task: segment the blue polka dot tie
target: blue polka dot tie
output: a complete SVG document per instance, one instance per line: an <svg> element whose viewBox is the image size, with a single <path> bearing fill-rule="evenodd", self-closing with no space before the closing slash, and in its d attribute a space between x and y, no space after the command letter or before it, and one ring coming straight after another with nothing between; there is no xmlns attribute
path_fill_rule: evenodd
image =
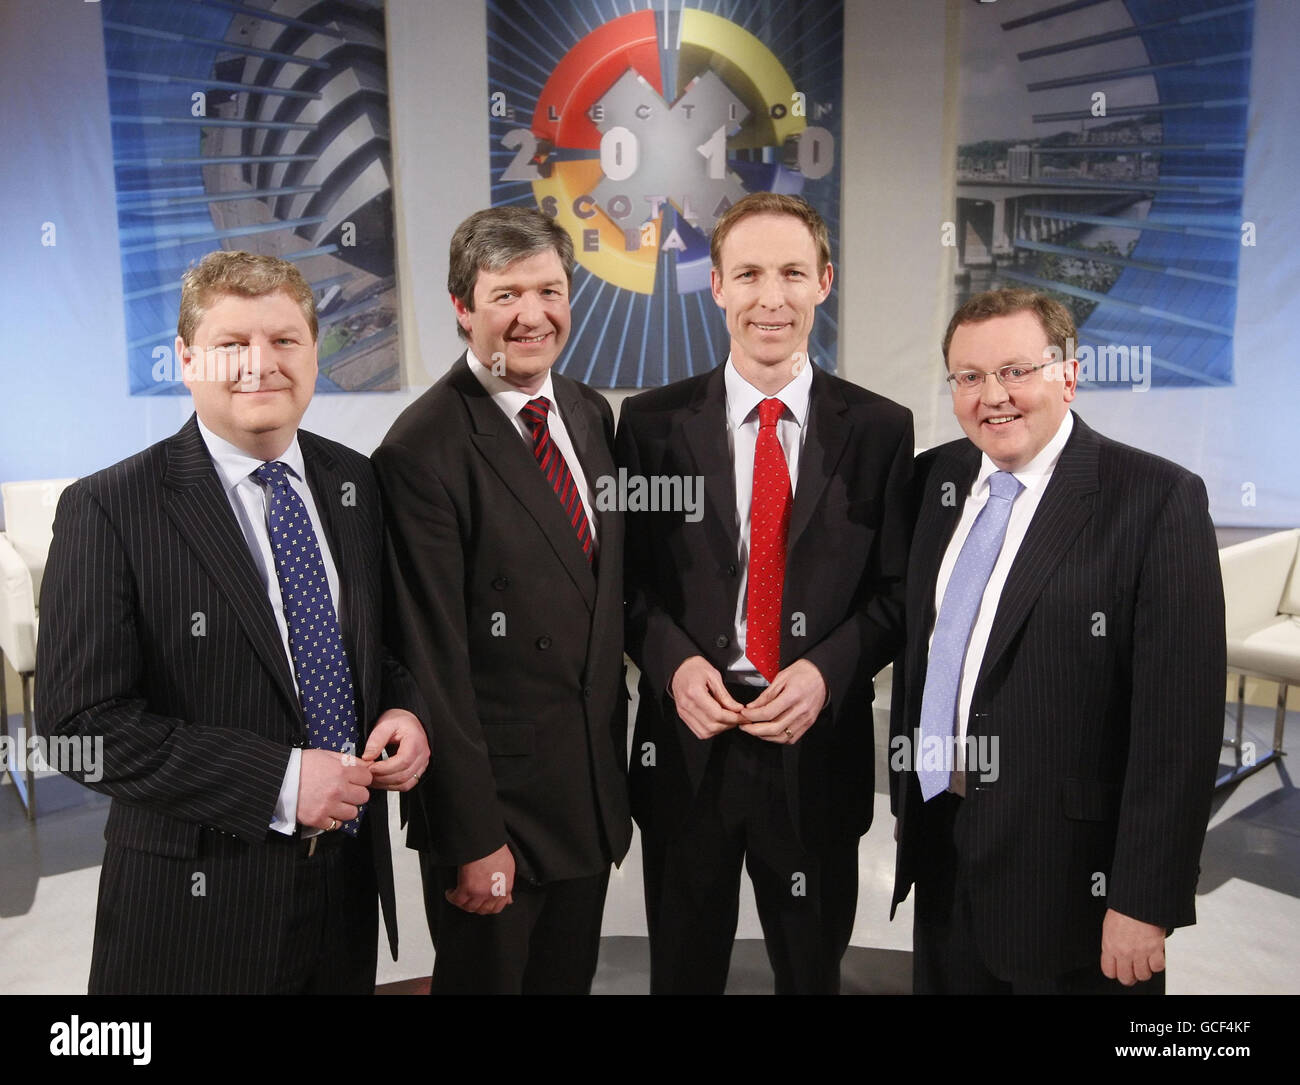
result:
<svg viewBox="0 0 1300 1085"><path fill-rule="evenodd" d="M289 483L289 467L278 460L264 464L252 474L267 487L269 499L268 527L299 693L312 747L360 756L353 681L317 538L304 502ZM355 836L362 813L342 826L344 832Z"/></svg>

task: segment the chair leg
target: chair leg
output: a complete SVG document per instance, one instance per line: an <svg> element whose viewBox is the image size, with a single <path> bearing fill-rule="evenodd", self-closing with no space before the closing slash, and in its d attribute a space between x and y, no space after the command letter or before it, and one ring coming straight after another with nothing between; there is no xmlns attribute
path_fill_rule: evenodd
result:
<svg viewBox="0 0 1300 1085"><path fill-rule="evenodd" d="M5 742L6 754L0 772L9 775L29 822L35 818L33 793L34 775L30 758L26 757L27 748L21 745L15 748L16 753L11 762L9 754L10 742ZM19 674L22 690L23 712L19 736L25 744L32 733L32 711L30 697L30 673ZM4 681L7 676L7 658L0 652L0 737L11 738L9 726L7 692ZM26 765L25 772L18 766Z"/></svg>
<svg viewBox="0 0 1300 1085"><path fill-rule="evenodd" d="M21 675L24 731L29 741L35 735L32 693L33 672L26 672ZM34 821L36 813L35 807L36 803L34 787L34 770L32 766L33 758L29 756L26 760L26 781L27 799L26 808L27 820Z"/></svg>
<svg viewBox="0 0 1300 1085"><path fill-rule="evenodd" d="M1236 679L1236 742L1223 742L1223 746L1236 746L1236 767L1242 767L1242 725L1245 718L1245 674L1237 674Z"/></svg>
<svg viewBox="0 0 1300 1085"><path fill-rule="evenodd" d="M1230 786L1262 769L1283 755L1282 744L1288 686L1279 682L1278 706L1271 749L1261 756L1253 755L1250 764L1243 763L1243 736L1244 699L1246 675L1239 673L1237 689L1238 697L1236 717L1236 740L1224 739L1223 746L1236 746L1235 766L1216 779L1215 790ZM1257 744L1251 742L1252 752Z"/></svg>
<svg viewBox="0 0 1300 1085"><path fill-rule="evenodd" d="M1282 753L1284 727L1286 712L1288 689L1287 683L1279 683L1278 700L1273 739L1273 751Z"/></svg>

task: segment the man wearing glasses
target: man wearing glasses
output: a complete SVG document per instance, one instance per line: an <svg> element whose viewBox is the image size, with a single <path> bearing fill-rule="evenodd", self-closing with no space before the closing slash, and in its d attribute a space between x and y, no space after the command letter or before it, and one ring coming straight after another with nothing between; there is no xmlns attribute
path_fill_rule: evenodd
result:
<svg viewBox="0 0 1300 1085"><path fill-rule="evenodd" d="M914 984L916 993L1163 993L1166 933L1195 921L1194 894L1221 736L1225 657L1223 599L1215 540L1202 479L1165 460L1101 437L1068 409L1078 387L1074 321L1063 305L1027 290L1001 290L973 296L952 318L943 345L954 412L967 438L930 450L916 462L917 518L907 585L907 643L895 676L891 732L891 796L899 842L894 907L915 887Z"/></svg>

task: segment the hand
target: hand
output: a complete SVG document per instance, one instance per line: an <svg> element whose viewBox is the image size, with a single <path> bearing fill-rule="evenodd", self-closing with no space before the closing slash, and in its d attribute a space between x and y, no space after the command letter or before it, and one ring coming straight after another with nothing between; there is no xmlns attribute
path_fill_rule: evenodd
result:
<svg viewBox="0 0 1300 1085"><path fill-rule="evenodd" d="M1103 974L1110 979L1118 979L1121 984L1131 987L1135 982L1150 980L1153 974L1165 970L1164 928L1137 920L1108 908L1103 923L1100 964Z"/></svg>
<svg viewBox="0 0 1300 1085"><path fill-rule="evenodd" d="M516 865L507 844L487 856L459 867L457 886L443 894L450 903L469 913L484 915L497 914L512 902L512 891Z"/></svg>
<svg viewBox="0 0 1300 1085"><path fill-rule="evenodd" d="M741 730L767 741L793 745L815 723L828 699L827 687L819 669L808 660L799 660L779 672L760 696L742 709L744 719Z"/></svg>
<svg viewBox="0 0 1300 1085"><path fill-rule="evenodd" d="M357 817L359 808L369 800L369 788L372 774L370 765L354 756L324 749L304 749L301 756L296 820L302 825L328 830Z"/></svg>
<svg viewBox="0 0 1300 1085"><path fill-rule="evenodd" d="M698 739L707 739L745 722L740 713L742 706L729 695L719 672L702 656L693 656L686 659L678 668L673 676L670 689L679 717Z"/></svg>
<svg viewBox="0 0 1300 1085"><path fill-rule="evenodd" d="M416 716L402 709L389 709L377 719L361 757L364 762L371 763L372 787L392 791L407 792L416 785L430 762L430 749L424 727ZM393 747L387 760L378 760L380 753L387 747Z"/></svg>

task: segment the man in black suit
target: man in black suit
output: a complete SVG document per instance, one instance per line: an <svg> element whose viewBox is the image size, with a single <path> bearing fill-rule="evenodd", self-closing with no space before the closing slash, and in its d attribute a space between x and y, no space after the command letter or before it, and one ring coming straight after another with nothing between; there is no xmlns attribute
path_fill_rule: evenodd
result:
<svg viewBox="0 0 1300 1085"><path fill-rule="evenodd" d="M642 832L653 993L722 993L737 922L741 862L749 869L778 993L835 993L855 914L858 839L869 828L873 807L872 678L898 650L908 537L906 500L914 445L908 410L810 365L806 352L815 310L829 292L833 275L826 226L814 209L798 198L759 192L740 200L720 218L712 238L712 290L730 332L730 358L712 372L633 397L624 404L617 441L618 460L632 478L703 479L704 509L630 513L627 558L628 644L643 675L630 770L634 814Z"/></svg>
<svg viewBox="0 0 1300 1085"><path fill-rule="evenodd" d="M108 818L90 981L90 993L370 993L375 981L378 895L396 958L397 944L385 792L413 787L429 758L418 689L381 646L381 506L368 462L352 450L297 429L315 387L317 324L312 289L292 264L272 257L222 250L210 254L184 275L176 348L196 412L175 436L69 487L60 498L43 589L37 703L43 731L92 739L102 761L96 774L70 773L113 799Z"/></svg>
<svg viewBox="0 0 1300 1085"><path fill-rule="evenodd" d="M1223 597L1213 530L1202 480L1175 464L1101 437L1070 411L1077 379L1072 316L1062 305L1029 290L1002 290L975 296L953 316L943 345L954 409L967 437L921 455L915 480L918 511L907 588L907 644L895 671L890 788L900 839L894 907L915 887L914 976L916 993L1163 993L1166 931L1195 921L1194 893L1221 735L1225 660Z"/></svg>
<svg viewBox="0 0 1300 1085"><path fill-rule="evenodd" d="M612 478L612 412L600 394L551 370L568 337L573 245L565 231L537 211L502 206L475 213L452 237L448 286L466 353L398 419L373 457L388 512L392 642L409 664L432 710L434 769L416 793L409 845L419 849L435 955L433 993L588 993L595 971L609 867L626 853L630 832L625 776L627 701L622 660L622 516L616 509L598 510L594 496L602 478Z"/></svg>

